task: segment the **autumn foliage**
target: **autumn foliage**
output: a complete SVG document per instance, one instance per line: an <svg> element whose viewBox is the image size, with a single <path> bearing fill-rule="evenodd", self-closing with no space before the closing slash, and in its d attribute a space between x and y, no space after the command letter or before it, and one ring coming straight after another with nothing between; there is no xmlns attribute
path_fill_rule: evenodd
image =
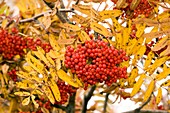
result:
<svg viewBox="0 0 170 113"><path fill-rule="evenodd" d="M142 109L163 110L168 112L170 108L170 77L169 79L170 69L169 63L170 57L170 43L169 39L170 31L170 4L169 0L35 0L15 0L12 5L19 9L18 14L10 9L6 2L2 1L0 4L0 77L0 112L19 113L53 113L62 112L71 113L80 112L84 113L96 110L103 113L112 113L113 109L110 105L114 104L118 98L123 99L129 99L137 103L141 102L141 106L133 111L139 112ZM95 104L88 109L87 108L88 101L95 96L105 97L104 101L97 100ZM166 92L166 102L164 101L163 92ZM116 95L116 100L107 97ZM82 91L84 95L82 99L80 95ZM102 102L102 107L96 107Z"/></svg>

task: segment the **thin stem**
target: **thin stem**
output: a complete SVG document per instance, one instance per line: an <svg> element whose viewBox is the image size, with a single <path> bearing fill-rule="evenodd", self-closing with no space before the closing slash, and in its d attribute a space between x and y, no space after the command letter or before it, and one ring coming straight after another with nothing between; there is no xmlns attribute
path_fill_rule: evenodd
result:
<svg viewBox="0 0 170 113"><path fill-rule="evenodd" d="M149 99L138 108L134 110L134 113L139 113L142 108L150 102L152 95L150 95Z"/></svg>
<svg viewBox="0 0 170 113"><path fill-rule="evenodd" d="M76 93L75 93L71 96L70 96L68 105L67 106L65 111L67 112L65 113L75 113L75 99Z"/></svg>
<svg viewBox="0 0 170 113"><path fill-rule="evenodd" d="M41 17L48 13L52 13L52 10L47 10L49 11L44 12L34 16L34 17L26 19L21 20L18 22L22 23L26 22L35 21L36 19ZM59 12L73 12L73 10L71 9L58 9Z"/></svg>
<svg viewBox="0 0 170 113"><path fill-rule="evenodd" d="M93 85L87 95L84 96L84 100L82 108L82 113L86 113L87 109L87 105L89 100L90 100L92 96L94 91L95 91L96 87L96 85L94 85L94 87Z"/></svg>
<svg viewBox="0 0 170 113"><path fill-rule="evenodd" d="M107 106L108 98L110 93L107 93L105 97L104 107L103 112L104 113L106 113Z"/></svg>

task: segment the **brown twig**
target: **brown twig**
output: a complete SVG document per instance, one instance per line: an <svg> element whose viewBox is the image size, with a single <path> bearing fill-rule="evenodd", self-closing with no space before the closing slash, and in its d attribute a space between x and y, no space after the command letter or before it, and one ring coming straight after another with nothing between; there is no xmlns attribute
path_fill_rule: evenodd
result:
<svg viewBox="0 0 170 113"><path fill-rule="evenodd" d="M107 104L109 95L111 93L107 93L105 97L104 107L103 112L104 113L106 113Z"/></svg>
<svg viewBox="0 0 170 113"><path fill-rule="evenodd" d="M135 110L124 112L125 113L141 113L141 109L150 102L152 95L150 95L149 99L140 106L140 107L135 109ZM143 113L147 113L149 112L145 112Z"/></svg>
<svg viewBox="0 0 170 113"><path fill-rule="evenodd" d="M35 17L27 18L29 19L25 19L18 21L21 23L34 21L38 18L39 18L45 15L45 14L52 13L52 10L47 10L49 11L44 12L34 16ZM71 9L58 9L59 12L73 12L73 10Z"/></svg>
<svg viewBox="0 0 170 113"><path fill-rule="evenodd" d="M83 104L82 109L82 113L86 113L87 109L87 106L88 102L91 98L95 89L96 89L96 85L94 85L94 87L93 85L87 95L84 96Z"/></svg>

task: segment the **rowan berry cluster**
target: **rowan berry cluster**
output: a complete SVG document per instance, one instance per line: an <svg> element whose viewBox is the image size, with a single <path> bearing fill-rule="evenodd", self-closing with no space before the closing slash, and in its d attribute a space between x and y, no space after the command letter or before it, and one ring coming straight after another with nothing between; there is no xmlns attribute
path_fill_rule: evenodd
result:
<svg viewBox="0 0 170 113"><path fill-rule="evenodd" d="M114 82L117 82L118 79L123 78L127 78L127 68L125 67L120 67L119 64L124 61L128 60L128 58L126 55L125 51L116 49L112 46L108 46L108 43L101 40L89 40L91 41L86 41L85 44L79 45L78 44L77 49L72 48L74 47L68 46L67 48L65 56L65 64L66 68L70 68L72 73L76 74L82 81L83 81L85 90L88 86L89 85L93 85L100 82L102 83L103 82L109 86Z"/></svg>
<svg viewBox="0 0 170 113"><path fill-rule="evenodd" d="M61 99L61 101L60 102L56 101L55 104L65 104L68 100L69 96L70 96L74 93L75 93L77 89L76 89L69 85L64 82L64 81L59 80L58 79L57 84L59 88Z"/></svg>
<svg viewBox="0 0 170 113"><path fill-rule="evenodd" d="M11 69L13 70L8 71L8 74L13 81L16 82L17 80L17 73L16 75L17 70L15 69Z"/></svg>
<svg viewBox="0 0 170 113"><path fill-rule="evenodd" d="M51 48L50 44L46 43L41 43L43 42L39 39L34 40L33 38L25 38L21 36L18 34L18 30L16 28L12 28L10 32L5 29L0 28L0 53L3 57L5 59L12 60L15 55L18 55L23 56L25 54L24 49L27 49L36 50L37 45L38 46L40 46L46 51L44 52L49 52Z"/></svg>
<svg viewBox="0 0 170 113"><path fill-rule="evenodd" d="M152 14L154 8L148 0L141 0L140 2L134 10L130 9L130 7L132 3L133 0L126 0L127 5L128 3L127 7L123 8L120 9L122 10L126 13L123 14L123 16L127 17L131 16L129 17L135 18L139 16L140 15L145 15L145 17L149 17L150 14ZM116 4L118 0L110 0L115 4Z"/></svg>

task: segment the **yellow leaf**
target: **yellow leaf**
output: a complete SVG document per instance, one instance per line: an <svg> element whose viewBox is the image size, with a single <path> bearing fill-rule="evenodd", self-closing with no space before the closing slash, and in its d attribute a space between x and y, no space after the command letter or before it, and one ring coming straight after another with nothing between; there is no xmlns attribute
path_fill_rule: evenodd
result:
<svg viewBox="0 0 170 113"><path fill-rule="evenodd" d="M123 40L122 33L116 33L116 38L117 48L121 49L122 47L122 42Z"/></svg>
<svg viewBox="0 0 170 113"><path fill-rule="evenodd" d="M2 64L1 70L2 68L2 72L3 74L7 74L9 67L9 65L5 64L3 66Z"/></svg>
<svg viewBox="0 0 170 113"><path fill-rule="evenodd" d="M156 43L152 49L152 51L157 51L165 47L168 43L167 44L168 40L167 42L168 38L168 36L166 36L164 37Z"/></svg>
<svg viewBox="0 0 170 113"><path fill-rule="evenodd" d="M154 54L151 50L148 54L144 64L144 69L147 69L148 67L151 63L151 62L155 55Z"/></svg>
<svg viewBox="0 0 170 113"><path fill-rule="evenodd" d="M79 79L75 73L74 77L76 80L76 81L80 87L83 87L83 85L81 81Z"/></svg>
<svg viewBox="0 0 170 113"><path fill-rule="evenodd" d="M123 41L122 39L122 46L124 47L122 47L125 51L127 44L128 46L129 38L130 36L128 31L129 29L128 28L124 28L123 31L123 37L122 35L123 39L122 37Z"/></svg>
<svg viewBox="0 0 170 113"><path fill-rule="evenodd" d="M31 99L36 109L37 108L39 107L39 105L35 100L35 96L33 95L31 95Z"/></svg>
<svg viewBox="0 0 170 113"><path fill-rule="evenodd" d="M149 33L143 34L143 37L147 38L146 39L146 43L150 42L151 40L157 37L159 37L163 35L169 35L170 34L170 30L169 29L167 30L159 31L155 32L151 32Z"/></svg>
<svg viewBox="0 0 170 113"><path fill-rule="evenodd" d="M28 65L25 65L22 67L25 71L29 72L33 71L33 68L32 67Z"/></svg>
<svg viewBox="0 0 170 113"><path fill-rule="evenodd" d="M136 24L137 32L136 33L136 37L141 37L143 35L146 25L147 24Z"/></svg>
<svg viewBox="0 0 170 113"><path fill-rule="evenodd" d="M50 64L54 67L55 67L55 63L53 59L48 55L50 54L46 54L46 57Z"/></svg>
<svg viewBox="0 0 170 113"><path fill-rule="evenodd" d="M112 33L107 30L109 29L107 29L103 26L95 22L94 22L90 24L91 29L92 29L96 32L106 37L112 37Z"/></svg>
<svg viewBox="0 0 170 113"><path fill-rule="evenodd" d="M28 92L23 91L21 92L15 92L14 95L21 96L30 96L30 93Z"/></svg>
<svg viewBox="0 0 170 113"><path fill-rule="evenodd" d="M46 15L45 15L43 19L42 17L42 24L44 25L45 29L48 29L50 27L51 23L51 17Z"/></svg>
<svg viewBox="0 0 170 113"><path fill-rule="evenodd" d="M68 76L66 72L61 69L57 71L58 77L62 80L75 87L79 87L79 84L75 81L77 80L75 80L69 76Z"/></svg>
<svg viewBox="0 0 170 113"><path fill-rule="evenodd" d="M78 11L89 16L91 18L100 18L100 17L98 13L92 6L93 5L81 5L83 4L74 5L73 3L72 8L73 8ZM84 20L83 19L83 21L84 21Z"/></svg>
<svg viewBox="0 0 170 113"><path fill-rule="evenodd" d="M144 54L146 50L146 46L144 45L142 45L138 50L136 53L132 62L132 64L135 64L137 60L139 60Z"/></svg>
<svg viewBox="0 0 170 113"><path fill-rule="evenodd" d="M52 58L58 58L60 55L60 53L56 51L52 50L49 50L51 51L45 54L47 54Z"/></svg>
<svg viewBox="0 0 170 113"><path fill-rule="evenodd" d="M31 52L28 52L27 56L26 54L26 60L31 67L35 70L40 73L44 73L43 68L44 70L44 65L42 64L40 60L36 59L35 57L31 55Z"/></svg>
<svg viewBox="0 0 170 113"><path fill-rule="evenodd" d="M138 75L138 68L134 67L130 74L129 78L128 79L128 83L131 87L134 83L135 81L135 79Z"/></svg>
<svg viewBox="0 0 170 113"><path fill-rule="evenodd" d="M82 42L85 42L86 40L90 40L90 37L89 36L85 31L81 30L78 34L79 37Z"/></svg>
<svg viewBox="0 0 170 113"><path fill-rule="evenodd" d="M7 19L3 19L2 22L1 26L2 28L6 28L7 23L8 25L8 20Z"/></svg>
<svg viewBox="0 0 170 113"><path fill-rule="evenodd" d="M57 85L53 79L50 79L49 83L48 81L50 88L51 86L51 89L55 98L57 101L61 101L61 98L59 89Z"/></svg>
<svg viewBox="0 0 170 113"><path fill-rule="evenodd" d="M35 55L41 60L49 67L51 67L51 64L50 63L45 56L45 52L44 51L41 47L37 47L37 50L39 51L33 51L34 56Z"/></svg>
<svg viewBox="0 0 170 113"><path fill-rule="evenodd" d="M62 29L59 35L59 39L67 39L65 32L65 31L66 30Z"/></svg>
<svg viewBox="0 0 170 113"><path fill-rule="evenodd" d="M61 67L61 60L60 59L56 59L56 70L59 70Z"/></svg>
<svg viewBox="0 0 170 113"><path fill-rule="evenodd" d="M145 70L148 71L151 75L155 69L160 66L166 61L170 58L167 56L165 56L157 59L156 59L154 63L148 68Z"/></svg>
<svg viewBox="0 0 170 113"><path fill-rule="evenodd" d="M168 68L167 68L166 64L164 64L163 71L164 72L162 72L157 75L156 75L155 79L157 80L161 80L167 77L170 73L170 69Z"/></svg>
<svg viewBox="0 0 170 113"><path fill-rule="evenodd" d="M116 7L119 9L124 7L126 3L126 0L118 0L116 4Z"/></svg>
<svg viewBox="0 0 170 113"><path fill-rule="evenodd" d="M54 68L50 68L50 75L51 75L53 79L57 81L58 79L57 73L55 69Z"/></svg>
<svg viewBox="0 0 170 113"><path fill-rule="evenodd" d="M160 53L160 56L166 56L170 54L170 45L168 45L168 46L165 50Z"/></svg>
<svg viewBox="0 0 170 113"><path fill-rule="evenodd" d="M27 79L30 77L29 74L29 73L23 71L19 71L16 73L19 77Z"/></svg>
<svg viewBox="0 0 170 113"><path fill-rule="evenodd" d="M76 39L61 39L57 40L57 43L62 45L63 44L73 44L75 40Z"/></svg>
<svg viewBox="0 0 170 113"><path fill-rule="evenodd" d="M170 79L161 84L161 86L167 87L165 86L170 86Z"/></svg>
<svg viewBox="0 0 170 113"><path fill-rule="evenodd" d="M150 96L152 93L155 85L155 81L153 80L152 80L147 89L145 92L143 101L147 101Z"/></svg>
<svg viewBox="0 0 170 113"><path fill-rule="evenodd" d="M43 84L42 88L45 94L48 98L53 105L55 102L54 96L53 95L49 87L44 85Z"/></svg>
<svg viewBox="0 0 170 113"><path fill-rule="evenodd" d="M162 89L163 88L159 87L158 92L156 98L156 104L159 104L162 98Z"/></svg>
<svg viewBox="0 0 170 113"><path fill-rule="evenodd" d="M49 35L49 40L50 44L55 51L59 51L60 50L60 46L58 44L54 35L52 34Z"/></svg>
<svg viewBox="0 0 170 113"><path fill-rule="evenodd" d="M131 4L130 5L130 9L132 10L136 9L140 2L140 0L132 0Z"/></svg>
<svg viewBox="0 0 170 113"><path fill-rule="evenodd" d="M137 40L137 42L131 51L131 54L136 54L136 52L142 47L140 46L144 46L143 43L144 39L145 38L141 37Z"/></svg>
<svg viewBox="0 0 170 113"><path fill-rule="evenodd" d="M130 95L131 95L131 97L135 95L140 89L141 86L143 82L146 77L146 76L147 75L144 74L140 75L140 77L136 83L136 85L135 83L132 91Z"/></svg>
<svg viewBox="0 0 170 113"><path fill-rule="evenodd" d="M70 24L68 23L63 23L65 24L61 23L63 24L57 24L63 28L65 28L67 30L77 32L75 31L80 31L82 29L77 25Z"/></svg>
<svg viewBox="0 0 170 113"><path fill-rule="evenodd" d="M134 37L134 39L130 40L128 44L129 45L127 45L125 50L128 55L131 55L132 53L133 48L134 48L137 43L137 41Z"/></svg>
<svg viewBox="0 0 170 113"><path fill-rule="evenodd" d="M41 107L41 111L44 113L50 113L49 110L44 107Z"/></svg>
<svg viewBox="0 0 170 113"><path fill-rule="evenodd" d="M99 14L100 15L102 20L114 17L117 17L121 15L122 13L122 11L120 10L102 10L104 11L100 11Z"/></svg>
<svg viewBox="0 0 170 113"><path fill-rule="evenodd" d="M116 18L111 18L113 23L113 25L118 33L120 31L122 30L122 27Z"/></svg>
<svg viewBox="0 0 170 113"><path fill-rule="evenodd" d="M1 87L5 87L5 83L2 73L0 73L0 77Z"/></svg>
<svg viewBox="0 0 170 113"><path fill-rule="evenodd" d="M26 98L22 101L22 105L28 105L30 102L30 96Z"/></svg>

